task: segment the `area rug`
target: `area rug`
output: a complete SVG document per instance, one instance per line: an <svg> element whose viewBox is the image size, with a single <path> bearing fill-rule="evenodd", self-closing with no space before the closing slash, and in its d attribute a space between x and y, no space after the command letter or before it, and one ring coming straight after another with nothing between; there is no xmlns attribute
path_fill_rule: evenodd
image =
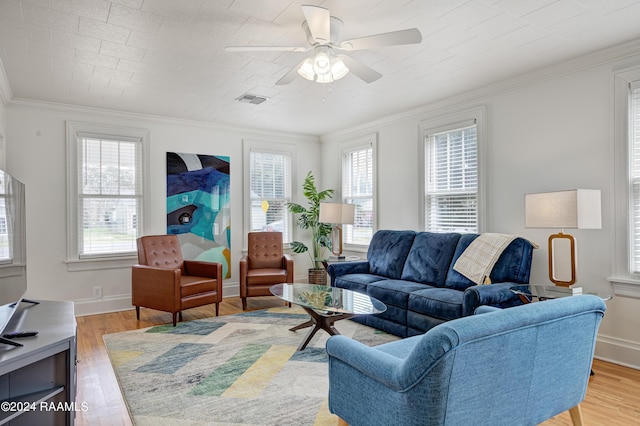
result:
<svg viewBox="0 0 640 426"><path fill-rule="evenodd" d="M106 335L104 341L133 423L139 425L335 425L338 418L329 413L327 403L328 381L328 357L324 348L328 335L320 330L304 351L296 351L307 330L292 332L288 329L307 320L309 316L296 306L289 308L284 307L180 323L175 328L170 325ZM370 346L396 340L396 337L348 320L336 322L336 328L343 334Z"/></svg>

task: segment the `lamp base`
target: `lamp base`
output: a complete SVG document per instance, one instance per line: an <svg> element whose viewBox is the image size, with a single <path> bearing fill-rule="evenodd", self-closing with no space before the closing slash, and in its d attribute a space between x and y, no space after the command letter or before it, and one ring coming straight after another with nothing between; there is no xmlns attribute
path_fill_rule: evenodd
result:
<svg viewBox="0 0 640 426"><path fill-rule="evenodd" d="M556 286L569 287L576 282L576 248L574 236L560 232L559 233L550 235L548 241L549 280L555 284ZM564 243L565 247L568 243L569 270L567 279L562 279L565 277L558 277L558 273L559 269L556 265L556 258L562 255L564 253L559 253L555 246L554 242L558 244ZM563 257L564 260L567 257Z"/></svg>

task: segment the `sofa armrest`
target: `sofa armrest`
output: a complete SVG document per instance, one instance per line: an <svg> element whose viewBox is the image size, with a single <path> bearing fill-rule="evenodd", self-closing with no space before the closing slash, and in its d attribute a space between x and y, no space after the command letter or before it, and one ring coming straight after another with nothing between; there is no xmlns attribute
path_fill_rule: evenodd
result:
<svg viewBox="0 0 640 426"><path fill-rule="evenodd" d="M466 289L463 296L462 316L467 316L472 315L477 308L482 305L486 305L501 308L516 306L523 304L518 295L511 291L512 288L516 288L520 284L508 282L506 283L497 283L485 285L478 285L472 286Z"/></svg>
<svg viewBox="0 0 640 426"><path fill-rule="evenodd" d="M336 359L344 363L368 377L382 384L387 387L400 391L405 387L398 381L400 368L403 364L402 360L389 354L363 344L345 336L337 335L329 338L326 344L326 350L329 356L329 361L330 365L329 370L331 374L331 362Z"/></svg>
<svg viewBox="0 0 640 426"><path fill-rule="evenodd" d="M328 272L331 278L331 285L334 286L335 280L338 277L349 274L360 273L369 273L369 261L359 261L351 262L347 262L342 262L330 263L327 268L327 272Z"/></svg>
<svg viewBox="0 0 640 426"><path fill-rule="evenodd" d="M142 305L156 309L171 311L176 307L180 305L180 292L179 288L181 276L181 269L172 269L160 268L152 266L136 264L132 266L132 305L137 306Z"/></svg>

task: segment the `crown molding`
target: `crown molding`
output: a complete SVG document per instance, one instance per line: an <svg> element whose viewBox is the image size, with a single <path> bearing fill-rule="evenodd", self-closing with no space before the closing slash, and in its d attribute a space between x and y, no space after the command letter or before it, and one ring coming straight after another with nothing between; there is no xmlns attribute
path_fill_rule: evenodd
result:
<svg viewBox="0 0 640 426"><path fill-rule="evenodd" d="M202 127L216 130L242 133L244 137L263 139L267 137L281 142L283 138L300 140L310 143L319 143L319 137L315 135L281 132L271 130L256 128L227 125L218 123L161 116L93 107L83 106L13 97L6 107L10 109L17 109L38 110L64 114L74 113L90 117L98 117L103 120L110 119L132 121L138 124L142 122L181 125L196 127Z"/></svg>
<svg viewBox="0 0 640 426"><path fill-rule="evenodd" d="M636 58L634 63L622 63L623 61L640 55L640 39L636 39L550 65L535 69L508 79L476 89L431 102L426 105L386 117L320 136L321 140L325 141L350 137L372 129L406 120L419 119L430 113L446 114L455 111L461 107L479 106L490 97L519 89L605 64L621 62L613 67L613 71L627 68L633 64L637 65L640 58Z"/></svg>
<svg viewBox="0 0 640 426"><path fill-rule="evenodd" d="M4 104L5 108L9 104L13 97L12 91L6 73L6 71L2 61L0 57L0 101Z"/></svg>

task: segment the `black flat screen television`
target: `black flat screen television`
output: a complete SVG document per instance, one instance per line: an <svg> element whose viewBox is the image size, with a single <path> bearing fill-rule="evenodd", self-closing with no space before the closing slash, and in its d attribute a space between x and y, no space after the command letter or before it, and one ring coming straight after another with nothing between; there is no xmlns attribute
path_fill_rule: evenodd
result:
<svg viewBox="0 0 640 426"><path fill-rule="evenodd" d="M26 234L25 186L21 181L0 169L0 337L4 333L5 329L24 297L27 290ZM10 340L1 337L0 343L22 346Z"/></svg>

